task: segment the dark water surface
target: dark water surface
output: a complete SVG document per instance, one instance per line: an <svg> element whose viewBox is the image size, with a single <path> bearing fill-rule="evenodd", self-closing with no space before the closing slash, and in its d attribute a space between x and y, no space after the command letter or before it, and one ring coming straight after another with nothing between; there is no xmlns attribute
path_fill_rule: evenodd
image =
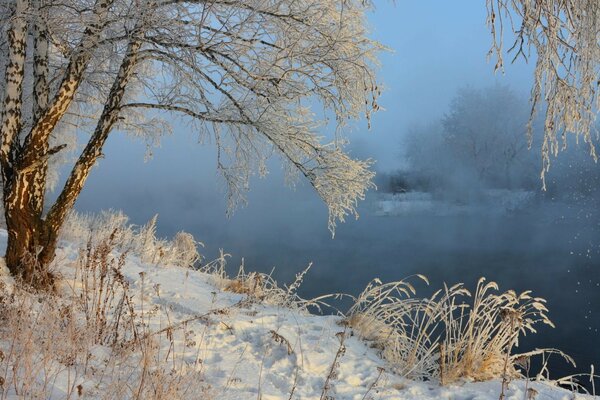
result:
<svg viewBox="0 0 600 400"><path fill-rule="evenodd" d="M340 227L333 241L327 233L305 240L297 240L310 235L302 233L303 224L290 228L294 233L280 231L275 234L261 234L261 230L243 240L234 234L222 241L230 252L244 255L246 266L268 272L271 266L276 266L275 277L288 282L293 281L293 273L312 261L314 266L301 290L303 296L309 298L325 293L340 292L358 294L372 278L377 277L384 281L393 281L418 273L428 276L432 285L419 287L418 295L425 296L442 287L443 282L451 283L463 282L472 290L481 276L499 283L500 289L533 290L535 295L547 299L551 317L557 328L539 327L539 334L526 337L520 346L524 350L545 347L559 348L575 358L579 372L589 371L590 364L600 365L600 228L591 218L581 217L581 212L565 212L549 206L533 210L524 210L501 216L469 215L436 216L432 215L384 216L363 215L360 220ZM558 363L554 365L555 374L574 372Z"/></svg>
<svg viewBox="0 0 600 400"><path fill-rule="evenodd" d="M143 192L138 199L127 194L126 189L113 191L128 199L108 198L110 206L124 210L135 223L144 223L156 212L160 212L159 233L168 236L182 229L190 232L205 243L204 253L208 259L217 257L219 247L232 254L229 273L235 273L243 256L246 269L270 272L275 267L273 275L280 283L292 283L295 274L312 262L313 266L299 292L303 297L310 298L327 293L343 292L357 295L375 276L384 281L398 280L416 273L425 274L430 280L431 286L417 285L418 296L427 296L447 283L464 282L469 289L474 289L478 279L483 276L498 283L501 289L532 290L534 295L546 298L555 329L540 326L538 335L529 335L520 343L520 352L545 347L559 348L574 357L579 366L571 370L561 363L552 362L554 376L590 371L590 363L600 367L600 212L596 204L582 206L538 199L517 211L501 212L491 203L486 211L443 213L424 211L395 216L378 216L374 211L373 196L361 205L361 217L339 225L334 240L326 228L326 211L314 194L301 190L297 193L277 192L275 201L271 192L254 194L249 209L240 211L230 220L225 219L223 211L210 206L215 199L191 190L184 195L172 196L181 189ZM78 207L83 210L94 210L90 203L83 195Z"/></svg>

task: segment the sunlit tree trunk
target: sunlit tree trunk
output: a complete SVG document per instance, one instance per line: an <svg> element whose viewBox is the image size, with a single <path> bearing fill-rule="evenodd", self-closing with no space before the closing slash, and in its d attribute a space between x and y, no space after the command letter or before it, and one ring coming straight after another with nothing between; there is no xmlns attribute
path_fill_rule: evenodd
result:
<svg viewBox="0 0 600 400"><path fill-rule="evenodd" d="M6 260L11 272L36 286L48 286L53 280L46 267L54 260L59 232L80 193L95 162L102 154L102 149L107 138L118 118L121 103L125 93L125 89L135 67L140 41L132 40L115 79L101 116L91 139L75 165L61 193L45 218L42 218L42 208L36 208L36 204L44 204L41 197L45 190L36 187L36 174L30 173L24 178L15 181L25 183L9 191L5 201L7 226L9 231L9 237ZM50 149L47 154L58 150Z"/></svg>
<svg viewBox="0 0 600 400"><path fill-rule="evenodd" d="M68 214L72 209L77 198L81 192L92 168L98 158L102 156L102 149L107 138L118 118L126 87L131 77L137 62L139 49L142 43L137 39L132 39L128 45L128 49L112 86L102 114L91 138L75 165L64 187L57 200L48 213L44 223L45 241L44 246L39 255L40 262L46 265L53 260L59 232Z"/></svg>
<svg viewBox="0 0 600 400"><path fill-rule="evenodd" d="M65 218L43 218L44 199L48 159L66 146L49 147L50 136L73 100L91 56L90 50L97 43L102 27L100 23L113 0L97 0L94 11L96 18L87 28L78 46L74 51L61 82L53 98L49 101L47 76L48 72L48 38L43 13L43 0L33 0L32 4L27 0L17 0L11 26L8 33L9 45L9 60L6 70L5 106L2 115L2 145L0 149L0 159L4 184L3 191L3 202L8 233L8 240L5 261L11 273L36 287L51 287L53 279L47 268L54 257L59 229ZM24 69L26 53L27 23L26 11L38 11L37 18L32 25L34 48L33 126L23 141L20 137L23 124L22 118ZM74 206L72 202L59 207L65 215Z"/></svg>

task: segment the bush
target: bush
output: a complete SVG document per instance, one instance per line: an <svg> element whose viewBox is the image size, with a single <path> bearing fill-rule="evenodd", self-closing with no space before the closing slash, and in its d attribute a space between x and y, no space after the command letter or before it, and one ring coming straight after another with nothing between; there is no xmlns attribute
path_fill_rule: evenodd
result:
<svg viewBox="0 0 600 400"><path fill-rule="evenodd" d="M407 280L384 284L377 280L371 282L358 298L348 314L347 323L364 339L371 342L373 346L379 348L383 357L392 365L396 373L412 379L438 379L443 385L465 378L482 381L496 378L521 376L516 368L520 355L511 354L513 347L518 345L519 336L535 330L535 324L553 325L546 315L545 299L531 297L529 290L518 295L513 291L499 292L495 282L486 282L483 277L478 283L471 304L464 301L472 295L462 284L446 287L427 299L412 298L416 292L412 284ZM425 277L418 275L421 280L427 281Z"/></svg>
<svg viewBox="0 0 600 400"><path fill-rule="evenodd" d="M117 250L139 256L143 262L152 264L175 265L185 267L195 267L201 262L202 258L196 247L203 244L196 241L192 235L183 231L176 234L173 240L160 239L156 237L157 214L146 225L139 227L128 223L128 218L120 211L103 211L99 214L81 214L74 212L70 214L61 231L61 239L77 244L83 244L88 239L92 241L91 245L96 246L110 238Z"/></svg>

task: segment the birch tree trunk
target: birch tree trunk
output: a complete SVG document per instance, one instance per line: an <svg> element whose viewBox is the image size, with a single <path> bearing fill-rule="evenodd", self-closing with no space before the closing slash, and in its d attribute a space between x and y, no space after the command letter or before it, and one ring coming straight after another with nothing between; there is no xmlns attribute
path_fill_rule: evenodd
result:
<svg viewBox="0 0 600 400"><path fill-rule="evenodd" d="M160 115L166 113L188 119L202 140L211 139L217 146L217 168L227 183L230 210L244 200L253 171L264 175L268 157L280 155L291 182L298 176L304 176L329 209L328 225L333 235L337 222L357 214L356 204L372 185L371 160L354 160L344 150L342 130L348 121L370 116L379 109L380 89L376 78L377 54L386 48L369 37L366 14L374 3L368 0L67 0L0 0L0 64L5 67L0 114L0 157L5 215L9 233L6 261L12 274L40 287L53 280L47 269L54 257L58 234L117 120L121 129L143 135L153 144L173 121ZM557 153L559 133L567 131L582 135L595 157L591 131L600 99L597 89L600 49L597 38L600 16L598 0L577 0L576 7L551 0L525 1L487 0L489 22L494 40L492 50L498 57L498 67L502 66L502 14L516 14L524 25L513 29L517 56L532 45L538 54L532 98L534 105L547 99L546 132L542 149L544 171L549 167L549 155ZM64 126L92 133L89 141L74 166L55 204L43 215L49 158L64 148ZM336 137L329 141L317 131L329 122L329 115L335 115ZM314 114L307 104L321 104L326 112ZM124 100L126 88L131 96Z"/></svg>
<svg viewBox="0 0 600 400"><path fill-rule="evenodd" d="M92 168L98 158L102 156L102 149L107 138L118 118L126 88L132 75L138 59L138 51L141 45L141 41L133 37L129 43L127 51L112 86L101 116L92 137L83 151L75 165L64 187L57 200L48 213L44 221L43 232L44 244L37 259L46 266L54 259L56 246L59 232L68 214L72 209L77 198L81 192Z"/></svg>
<svg viewBox="0 0 600 400"><path fill-rule="evenodd" d="M94 19L85 31L79 44L74 50L62 80L53 98L49 101L47 76L48 72L48 36L43 13L43 0L17 0L11 26L8 31L9 47L9 60L6 70L5 106L2 115L2 142L0 153L4 186L3 201L8 234L8 240L5 260L11 274L38 288L52 286L53 278L47 267L54 258L58 234L64 218L53 218L51 223L43 215L44 196L46 189L47 164L49 157L63 149L65 145L49 148L50 136L69 107L81 82L92 53L103 27L101 23L112 0L97 0L94 9ZM37 11L38 18L34 22L31 30L34 36L33 65L34 83L33 126L21 144L20 136L23 125L22 121L24 68L26 55L27 21L26 12ZM72 202L59 207L65 215L74 206Z"/></svg>
<svg viewBox="0 0 600 400"><path fill-rule="evenodd" d="M30 278L30 263L23 262L26 254L35 254L35 238L39 234L41 226L32 207L32 190L26 186L30 180L14 179L16 175L25 176L27 171L16 171L15 167L17 146L22 125L22 114L24 70L26 53L26 43L27 27L26 12L30 6L28 0L17 0L15 6L15 13L8 34L9 59L5 76L6 81L5 98L5 104L2 115L2 144L0 150L4 187L4 204L5 216L8 232L8 243L6 255L6 263L12 274ZM23 182L16 186L14 182Z"/></svg>

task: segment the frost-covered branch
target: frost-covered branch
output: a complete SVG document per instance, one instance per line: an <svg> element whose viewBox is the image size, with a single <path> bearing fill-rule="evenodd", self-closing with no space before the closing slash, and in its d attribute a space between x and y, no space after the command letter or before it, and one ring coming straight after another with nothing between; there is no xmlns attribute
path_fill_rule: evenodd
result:
<svg viewBox="0 0 600 400"><path fill-rule="evenodd" d="M488 10L488 21L493 37L493 45L491 51L498 59L497 68L502 68L504 52L503 34L507 26L515 35L515 40L508 51L513 53L513 61L520 57L528 58L531 50L535 51L537 58L534 77L534 83L531 93L532 108L529 131L531 140L532 130L531 125L536 112L542 105L546 106L544 127L545 131L542 146L543 169L541 174L542 180L550 167L551 155L556 156L560 150L567 147L567 133L581 136L588 145L591 156L597 160L594 142L594 125L600 104L599 90L600 74L600 3L596 0L487 0Z"/></svg>
<svg viewBox="0 0 600 400"><path fill-rule="evenodd" d="M372 175L368 170L369 162L354 161L342 151L343 138L330 143L316 133L325 123L303 105L315 101L331 111L339 124L376 110L379 90L374 78L375 56L384 47L366 38L364 12L367 8L363 3L310 1L301 3L250 1L242 5L234 1L215 1L210 3L194 1L169 1L158 4L159 9L172 11L167 24L156 20L144 36L140 57L156 76L165 77L160 81L143 77L138 81L144 96L123 105L122 109L133 108L172 112L192 118L200 134L213 136L219 152L217 167L227 182L231 209L244 198L250 175L264 172L266 159L273 153L281 155L291 174L304 174L328 206L332 231L337 219L342 220L347 213L355 213L355 203L369 186Z"/></svg>

